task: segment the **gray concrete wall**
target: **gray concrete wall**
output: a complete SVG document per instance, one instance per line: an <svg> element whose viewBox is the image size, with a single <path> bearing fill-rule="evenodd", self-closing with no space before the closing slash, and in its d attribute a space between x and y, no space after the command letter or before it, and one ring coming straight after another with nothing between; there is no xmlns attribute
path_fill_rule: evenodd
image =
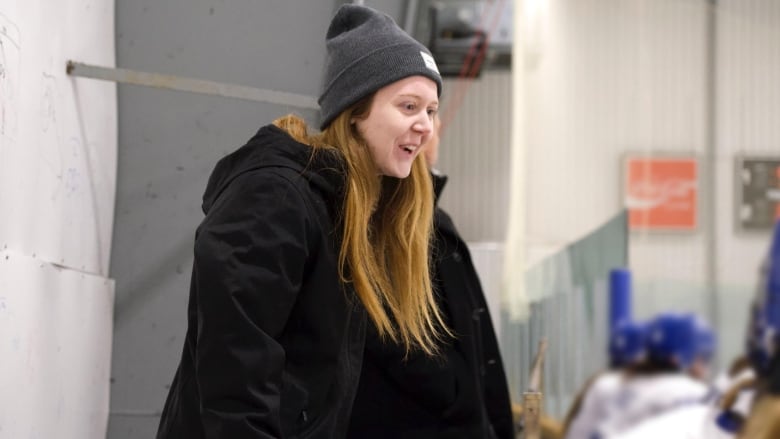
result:
<svg viewBox="0 0 780 439"><path fill-rule="evenodd" d="M202 216L200 208L202 192L216 160L241 145L262 125L293 109L282 106L135 86L121 85L119 89L119 147L116 216L110 274L117 282L112 364L111 407L108 437L114 439L154 437L161 410L180 355L186 327L185 315L192 258L193 233ZM337 1L276 0L120 0L116 4L117 65L122 67L316 96L324 57L324 36ZM300 114L313 121L317 114L310 110Z"/></svg>

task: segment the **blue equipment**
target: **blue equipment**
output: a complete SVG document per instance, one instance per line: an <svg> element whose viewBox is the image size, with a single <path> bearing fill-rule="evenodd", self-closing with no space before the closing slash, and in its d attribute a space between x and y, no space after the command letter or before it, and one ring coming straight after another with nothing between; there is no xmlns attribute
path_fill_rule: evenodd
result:
<svg viewBox="0 0 780 439"><path fill-rule="evenodd" d="M661 313L648 324L646 340L647 357L652 361L673 364L680 370L688 369L696 357L697 336L695 319L692 314L672 313Z"/></svg>
<svg viewBox="0 0 780 439"><path fill-rule="evenodd" d="M622 367L639 362L645 357L645 329L643 325L637 322L633 322L628 320L620 321L613 329L609 341L609 355L611 367L616 368Z"/></svg>
<svg viewBox="0 0 780 439"><path fill-rule="evenodd" d="M747 347L748 355L755 370L760 376L767 376L772 372L771 367L780 345L780 220L775 225L773 235L768 254L761 268L758 286L757 296L752 307L747 337Z"/></svg>
<svg viewBox="0 0 780 439"><path fill-rule="evenodd" d="M694 319L696 333L695 352L695 357L709 361L712 359L716 351L717 343L717 338L715 333L708 323L703 319L697 316Z"/></svg>
<svg viewBox="0 0 780 439"><path fill-rule="evenodd" d="M631 273L628 269L622 268L617 268L610 271L609 282L609 328L611 334L620 322L632 320L632 302Z"/></svg>

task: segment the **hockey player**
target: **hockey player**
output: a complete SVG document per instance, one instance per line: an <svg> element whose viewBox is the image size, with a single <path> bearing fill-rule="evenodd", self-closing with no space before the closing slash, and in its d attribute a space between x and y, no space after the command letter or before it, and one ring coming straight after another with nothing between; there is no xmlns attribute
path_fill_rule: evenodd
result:
<svg viewBox="0 0 780 439"><path fill-rule="evenodd" d="M623 382L626 370L630 369L644 360L645 354L644 327L640 322L622 321L615 328L609 342L610 369L593 376L584 386L567 414L564 424L564 438L569 439L589 439L591 434L606 415L607 404L618 392Z"/></svg>
<svg viewBox="0 0 780 439"><path fill-rule="evenodd" d="M626 374L620 388L613 398L606 402L606 414L589 438L611 438L636 426L645 420L688 404L700 404L704 402L708 393L707 385L690 375L690 369L696 360L697 332L697 324L694 314L664 313L659 315L649 323L646 334L646 360Z"/></svg>

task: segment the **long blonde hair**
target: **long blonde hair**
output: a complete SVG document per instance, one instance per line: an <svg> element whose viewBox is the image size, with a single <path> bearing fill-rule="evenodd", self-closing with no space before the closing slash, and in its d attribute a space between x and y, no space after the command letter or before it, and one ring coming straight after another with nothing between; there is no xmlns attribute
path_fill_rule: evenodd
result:
<svg viewBox="0 0 780 439"><path fill-rule="evenodd" d="M412 348L418 348L429 354L435 354L442 335L449 334L436 305L432 290L429 265L434 196L429 172L422 157L415 158L409 178L401 179L379 176L366 144L351 121L367 115L371 102L370 96L345 110L320 133L311 135L304 120L294 115L288 115L274 121L275 125L284 130L300 143L308 144L316 150L337 150L343 158L346 171L345 190L341 221L343 237L339 254L339 274L343 282L351 283L380 335L402 345L408 354Z"/></svg>

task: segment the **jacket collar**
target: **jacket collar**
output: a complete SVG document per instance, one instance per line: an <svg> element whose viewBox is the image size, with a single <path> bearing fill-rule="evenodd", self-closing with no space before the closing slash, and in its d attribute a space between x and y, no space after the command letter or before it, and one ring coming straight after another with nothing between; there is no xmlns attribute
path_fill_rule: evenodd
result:
<svg viewBox="0 0 780 439"><path fill-rule="evenodd" d="M435 204L437 205L442 192L449 178L438 170L432 167L431 172L432 181L433 185L434 195Z"/></svg>

